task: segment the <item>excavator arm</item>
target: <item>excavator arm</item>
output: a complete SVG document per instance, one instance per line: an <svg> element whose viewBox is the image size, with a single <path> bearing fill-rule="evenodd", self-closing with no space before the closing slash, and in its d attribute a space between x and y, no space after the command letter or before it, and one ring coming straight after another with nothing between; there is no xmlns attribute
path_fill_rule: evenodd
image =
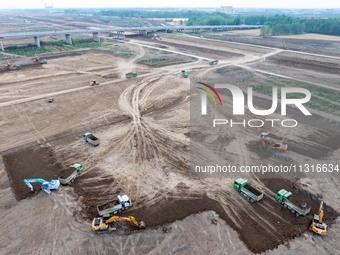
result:
<svg viewBox="0 0 340 255"><path fill-rule="evenodd" d="M144 221L138 222L133 216L125 217L114 216L110 218L105 221L106 224L109 224L113 222L119 221L124 222L129 222L134 225L141 229L141 228L145 228L145 223L143 222Z"/></svg>
<svg viewBox="0 0 340 255"><path fill-rule="evenodd" d="M323 207L323 201L321 201L319 211L319 223L322 224L323 222L323 214L324 216Z"/></svg>
<svg viewBox="0 0 340 255"><path fill-rule="evenodd" d="M34 189L31 183L40 183L42 186L42 190L49 194L51 193L51 189L55 190L59 188L60 182L59 180L52 180L49 182L45 180L40 178L35 178L37 179L24 179L24 183L32 190L30 191L34 191Z"/></svg>
<svg viewBox="0 0 340 255"><path fill-rule="evenodd" d="M40 183L42 184L48 181L45 180L40 178L35 178L37 179L24 179L24 183L32 190L30 191L34 191L34 189L31 183Z"/></svg>
<svg viewBox="0 0 340 255"><path fill-rule="evenodd" d="M313 221L310 228L314 233L321 235L326 235L327 233L327 224L323 223L323 218L324 214L323 207L323 201L321 201L319 209L319 214L315 214L314 217Z"/></svg>

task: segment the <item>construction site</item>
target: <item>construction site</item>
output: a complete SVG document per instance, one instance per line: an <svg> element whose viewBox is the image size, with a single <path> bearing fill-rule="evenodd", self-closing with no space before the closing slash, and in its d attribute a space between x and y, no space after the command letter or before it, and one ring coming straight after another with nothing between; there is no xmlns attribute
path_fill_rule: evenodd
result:
<svg viewBox="0 0 340 255"><path fill-rule="evenodd" d="M10 46L30 44L31 39L12 39L4 41L5 49L0 54L0 191L0 231L0 254L271 254L340 254L340 224L339 173L335 167L340 164L340 63L339 42L316 39L272 39L262 44L259 36L242 34L243 43L237 41L238 34L233 32L183 33L167 33L160 31L144 36L127 32L120 38L109 33L100 33L100 42L93 47L56 45L63 37L42 36L39 40L53 50L32 56L22 56ZM224 79L237 87L250 86L254 88L254 102L265 109L270 108L271 87L302 87L312 92L312 98L306 106L313 116L302 116L296 108L289 109L286 117L297 120L300 125L288 129L282 126L250 128L233 128L219 127L222 137L211 137L209 129L192 132L190 112L192 93L190 81L208 82L205 77ZM235 176L201 176L192 172L190 166L198 161L190 152L193 146L199 146L204 139L232 165L281 164L333 164L335 170L331 173L319 174L311 172L291 178L267 177L251 173L239 177ZM18 17L14 21L25 19L42 26L94 27L97 21L83 16L70 18L63 22L52 15ZM12 32L14 28L0 18L0 34ZM232 102L231 93L221 92L223 102ZM315 231L323 222L327 223L327 234ZM73 37L88 41L92 34L79 34ZM212 106L208 109L216 113L220 110ZM314 213L322 218L315 222ZM225 118L233 118L230 110ZM274 114L274 118L281 119L282 115ZM250 43L255 36L256 44ZM214 34L220 39L211 39Z"/></svg>

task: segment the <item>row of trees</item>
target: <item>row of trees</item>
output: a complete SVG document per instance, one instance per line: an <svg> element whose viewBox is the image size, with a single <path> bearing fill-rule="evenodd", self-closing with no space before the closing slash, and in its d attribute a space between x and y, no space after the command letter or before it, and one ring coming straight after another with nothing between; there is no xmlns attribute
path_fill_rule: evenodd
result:
<svg viewBox="0 0 340 255"><path fill-rule="evenodd" d="M212 14L206 14L199 17L195 17L189 18L189 19L186 23L186 25L190 26L201 25L240 25L241 23L241 17L237 16L238 17L228 15L221 13L214 13Z"/></svg>
<svg viewBox="0 0 340 255"><path fill-rule="evenodd" d="M278 35L297 34L301 34L305 32L305 25L306 24L302 23L294 22L296 23L288 24L281 24L283 23L274 24L270 26L265 26L261 28L261 35L263 36L274 35Z"/></svg>
<svg viewBox="0 0 340 255"><path fill-rule="evenodd" d="M262 36L271 35L297 34L308 33L315 33L331 35L340 35L340 18L327 18L329 19L321 18L306 18L287 16L283 15L265 16L249 16L244 18L245 24L256 24L266 26L261 29Z"/></svg>
<svg viewBox="0 0 340 255"><path fill-rule="evenodd" d="M194 16L188 20L187 25L238 25L242 24L251 25L261 25L265 26L261 30L262 36L273 35L299 34L306 33L316 33L332 35L340 35L340 18L335 18L323 19L319 18L315 19L289 16L283 15L268 15L232 16L221 13L206 13L205 15L198 17Z"/></svg>

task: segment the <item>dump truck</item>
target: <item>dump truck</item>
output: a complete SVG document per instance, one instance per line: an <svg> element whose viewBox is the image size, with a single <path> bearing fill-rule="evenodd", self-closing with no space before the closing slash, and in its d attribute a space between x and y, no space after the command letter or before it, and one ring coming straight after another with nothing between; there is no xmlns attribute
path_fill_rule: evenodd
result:
<svg viewBox="0 0 340 255"><path fill-rule="evenodd" d="M188 78L188 73L184 70L183 71L182 69L181 74L183 78Z"/></svg>
<svg viewBox="0 0 340 255"><path fill-rule="evenodd" d="M34 58L33 61L34 63L38 63L42 65L45 64L49 63L48 62L46 59Z"/></svg>
<svg viewBox="0 0 340 255"><path fill-rule="evenodd" d="M276 197L275 197L278 202L293 213L298 217L299 216L304 216L308 214L310 212L311 208L306 206L301 207L295 204L288 199L291 195L292 197L292 192L286 191L285 189L281 189L277 194Z"/></svg>
<svg viewBox="0 0 340 255"><path fill-rule="evenodd" d="M77 177L83 172L83 166L81 164L77 163L74 164L69 167L69 171L72 173L66 176L60 176L59 178L60 184L64 185L68 185L72 183L75 179Z"/></svg>
<svg viewBox="0 0 340 255"><path fill-rule="evenodd" d="M235 180L233 186L237 191L249 200L249 201L254 202L260 201L263 197L263 193L258 190L250 185L247 180L240 178L239 178Z"/></svg>
<svg viewBox="0 0 340 255"><path fill-rule="evenodd" d="M138 222L133 216L123 217L115 216L109 217L111 218L106 219L102 217L98 217L93 219L92 224L92 231L94 231L96 233L102 232L110 230L117 230L114 228L110 228L110 225L115 222L128 222L137 227L140 229L145 229L146 226L144 222L142 221Z"/></svg>
<svg viewBox="0 0 340 255"><path fill-rule="evenodd" d="M207 63L210 65L217 65L218 64L218 60L212 60Z"/></svg>
<svg viewBox="0 0 340 255"><path fill-rule="evenodd" d="M88 132L87 132L83 134L83 138L85 142L90 144L94 146L98 146L99 144L99 138L95 137L92 133Z"/></svg>
<svg viewBox="0 0 340 255"><path fill-rule="evenodd" d="M97 206L97 211L100 216L108 217L111 216L115 215L129 209L132 205L131 201L127 195L118 195L117 198L117 200L107 203Z"/></svg>
<svg viewBox="0 0 340 255"><path fill-rule="evenodd" d="M137 77L138 74L135 72L128 72L130 73L126 73L125 75L127 79L129 79Z"/></svg>

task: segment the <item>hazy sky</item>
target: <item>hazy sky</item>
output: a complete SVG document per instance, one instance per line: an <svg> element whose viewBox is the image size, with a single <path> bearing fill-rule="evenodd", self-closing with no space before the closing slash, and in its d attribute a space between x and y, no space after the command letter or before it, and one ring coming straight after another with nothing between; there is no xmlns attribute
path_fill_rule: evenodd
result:
<svg viewBox="0 0 340 255"><path fill-rule="evenodd" d="M223 1L219 0L165 0L111 0L97 0L95 1L87 0L17 0L0 0L0 8L44 8L44 4L45 2L49 4L53 2L55 8L72 8L81 7L85 8L87 7L91 8L112 7L219 7L223 5L231 5L235 7L282 8L340 8L340 0L262 0L227 0Z"/></svg>

